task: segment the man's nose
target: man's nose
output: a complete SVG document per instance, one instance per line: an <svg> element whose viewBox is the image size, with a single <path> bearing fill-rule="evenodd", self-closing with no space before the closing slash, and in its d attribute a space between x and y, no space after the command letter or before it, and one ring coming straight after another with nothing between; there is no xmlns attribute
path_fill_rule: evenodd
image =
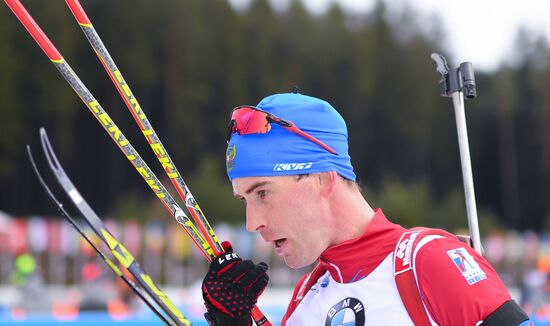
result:
<svg viewBox="0 0 550 326"><path fill-rule="evenodd" d="M261 231L265 226L265 220L261 214L254 208L254 205L248 204L246 207L246 227L249 232L254 232Z"/></svg>

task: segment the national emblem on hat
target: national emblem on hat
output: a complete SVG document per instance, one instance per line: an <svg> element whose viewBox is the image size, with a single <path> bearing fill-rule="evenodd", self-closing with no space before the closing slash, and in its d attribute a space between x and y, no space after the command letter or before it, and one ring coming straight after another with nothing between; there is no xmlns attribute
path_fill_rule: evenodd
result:
<svg viewBox="0 0 550 326"><path fill-rule="evenodd" d="M235 160L236 154L236 146L235 144L231 144L227 147L226 154L226 167L227 171L231 171L235 165L234 158Z"/></svg>

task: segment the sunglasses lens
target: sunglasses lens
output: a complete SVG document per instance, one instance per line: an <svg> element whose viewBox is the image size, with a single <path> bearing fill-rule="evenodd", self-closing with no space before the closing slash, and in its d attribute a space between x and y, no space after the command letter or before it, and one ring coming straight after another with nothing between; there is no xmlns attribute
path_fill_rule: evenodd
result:
<svg viewBox="0 0 550 326"><path fill-rule="evenodd" d="M232 132L237 132L241 135L253 134L260 133L267 133L270 129L270 125L267 119L266 120L267 115L266 113L250 107L241 107L234 110L232 114L231 120L233 121Z"/></svg>
<svg viewBox="0 0 550 326"><path fill-rule="evenodd" d="M236 132L240 135L257 134L266 133L270 131L271 127L271 122L279 125L287 130L307 139L317 144L333 154L337 154L338 153L318 139L301 130L290 121L281 119L260 109L249 106L240 106L233 110L227 132L227 142L229 143L231 135Z"/></svg>

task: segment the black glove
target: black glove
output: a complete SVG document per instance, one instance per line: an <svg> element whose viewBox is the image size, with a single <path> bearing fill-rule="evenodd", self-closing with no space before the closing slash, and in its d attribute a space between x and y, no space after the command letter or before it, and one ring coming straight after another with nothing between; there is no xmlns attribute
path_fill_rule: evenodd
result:
<svg viewBox="0 0 550 326"><path fill-rule="evenodd" d="M234 253L229 242L225 242L222 244L226 251L215 258L212 262L202 284L202 288L203 298L208 312L204 315L210 325L237 326L248 326L252 324L251 315L251 310L255 305L259 296L267 286L269 278L266 272L268 268L267 264L263 262L256 265L250 260L242 260L238 255Z"/></svg>

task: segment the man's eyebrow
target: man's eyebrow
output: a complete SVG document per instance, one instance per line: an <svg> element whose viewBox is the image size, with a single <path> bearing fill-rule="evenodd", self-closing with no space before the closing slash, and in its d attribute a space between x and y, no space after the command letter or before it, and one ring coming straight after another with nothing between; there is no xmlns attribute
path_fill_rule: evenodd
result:
<svg viewBox="0 0 550 326"><path fill-rule="evenodd" d="M252 193L256 188L263 186L269 183L272 183L269 181L261 181L263 182L259 182L255 183L246 190L245 193L248 194Z"/></svg>

